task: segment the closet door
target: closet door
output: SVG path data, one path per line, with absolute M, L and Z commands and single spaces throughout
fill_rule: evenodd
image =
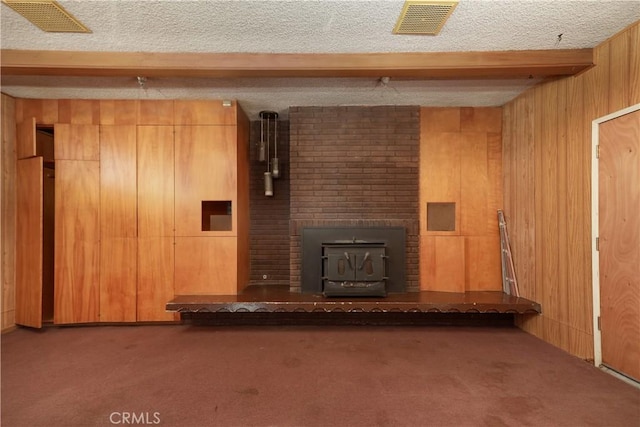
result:
M 173 126 L 138 126 L 137 130 L 138 234 L 138 248 L 137 305 L 137 321 L 164 321 L 179 320 L 179 315 L 166 311 L 165 306 L 174 296 L 174 139 Z
M 55 195 L 55 262 L 54 323 L 59 324 L 98 322 L 99 318 L 100 293 L 99 289 L 100 277 L 99 273 L 100 259 L 100 190 L 99 135 L 98 126 L 88 125 L 55 125 L 56 184 Z
M 36 156 L 36 119 L 34 117 L 17 124 L 16 134 L 17 136 L 16 153 L 18 159 L 24 159 L 34 157 Z
M 26 326 L 38 328 L 42 327 L 42 305 L 43 237 L 43 157 L 34 157 L 17 161 L 17 224 L 16 265 L 16 324 Z
M 123 126 L 102 125 L 100 131 L 100 253 L 105 255 L 100 257 L 100 322 L 136 322 L 137 246 L 136 193 L 137 189 L 136 166 L 136 126 Z

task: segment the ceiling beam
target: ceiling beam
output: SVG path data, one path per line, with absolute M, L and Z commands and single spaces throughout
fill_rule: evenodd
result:
M 465 52 L 314 54 L 230 53 L 167 53 L 16 50 L 1 50 L 1 71 L 3 75 L 93 76 L 197 77 L 227 78 L 250 77 L 393 77 L 424 79 L 540 78 L 573 75 L 593 66 L 593 49 Z

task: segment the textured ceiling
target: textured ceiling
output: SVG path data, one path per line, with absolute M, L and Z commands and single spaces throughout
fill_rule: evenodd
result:
M 404 0 L 241 1 L 216 0 L 74 1 L 58 0 L 60 4 L 92 30 L 92 34 L 67 34 L 42 32 L 5 5 L 1 7 L 1 43 L 3 49 L 151 52 L 342 53 L 389 52 L 425 52 L 566 49 L 593 47 L 634 22 L 640 20 L 640 0 L 607 1 L 561 0 L 462 0 L 438 36 L 394 35 L 392 31 L 403 5 Z M 235 98 L 253 118 L 261 108 L 284 112 L 289 105 L 388 105 L 467 106 L 502 105 L 536 81 L 529 80 L 495 81 L 446 81 L 392 80 L 386 85 L 375 79 L 149 79 L 143 88 L 135 78 L 92 78 L 3 76 L 1 91 L 19 97 L 130 98 Z

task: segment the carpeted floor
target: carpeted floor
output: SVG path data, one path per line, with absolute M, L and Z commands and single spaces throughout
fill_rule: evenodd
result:
M 178 325 L 156 326 L 115 326 L 48 328 L 42 331 L 20 329 L 2 336 L 2 378 L 1 415 L 2 427 L 146 425 L 182 426 L 640 426 L 640 390 L 515 328 L 306 326 L 252 327 L 213 327 Z

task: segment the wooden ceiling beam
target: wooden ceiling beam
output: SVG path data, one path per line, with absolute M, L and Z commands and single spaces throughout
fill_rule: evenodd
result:
M 1 71 L 3 75 L 92 76 L 197 77 L 227 78 L 250 77 L 379 77 L 383 76 L 424 79 L 540 78 L 573 75 L 593 66 L 593 49 L 466 52 L 312 54 L 234 53 L 168 53 L 8 50 L 2 49 L 1 54 Z

